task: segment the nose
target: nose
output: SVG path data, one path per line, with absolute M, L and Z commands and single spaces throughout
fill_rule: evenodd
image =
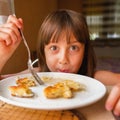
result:
M 68 52 L 66 51 L 61 51 L 59 58 L 59 64 L 63 64 L 62 65 L 68 64 Z

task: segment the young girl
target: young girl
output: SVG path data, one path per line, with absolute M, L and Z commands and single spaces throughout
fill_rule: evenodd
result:
M 120 115 L 120 74 L 116 74 L 108 71 L 96 71 L 96 60 L 95 56 L 90 40 L 87 24 L 83 15 L 70 10 L 58 10 L 48 15 L 44 21 L 41 27 L 39 32 L 38 43 L 38 50 L 37 48 L 38 56 L 39 60 L 40 70 L 45 72 L 49 71 L 56 72 L 62 72 L 79 74 L 86 75 L 86 76 L 93 77 L 107 85 L 113 85 L 117 84 L 113 89 L 107 100 L 106 105 L 106 109 L 109 110 L 114 110 L 115 115 Z
M 106 85 L 115 85 L 112 90 L 106 102 L 106 109 L 114 111 L 115 114 L 119 116 L 120 114 L 120 74 L 114 73 L 107 71 L 96 71 L 96 60 L 94 52 L 91 44 L 87 25 L 85 19 L 82 14 L 69 10 L 59 10 L 54 12 L 53 12 L 47 16 L 42 25 L 39 32 L 37 52 L 38 52 L 39 66 L 39 70 L 45 72 L 49 71 L 56 72 L 62 72 L 80 74 L 88 76 L 93 77 L 102 82 Z M 16 24 L 18 25 L 20 21 L 16 18 L 14 16 L 10 16 L 9 19 L 11 23 Z M 17 32 L 13 34 L 16 34 L 19 31 L 17 30 L 15 31 Z M 22 24 L 20 27 L 22 28 Z M 19 28 L 18 26 L 15 27 Z

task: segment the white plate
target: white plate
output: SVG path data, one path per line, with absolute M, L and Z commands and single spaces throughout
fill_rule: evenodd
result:
M 48 99 L 44 96 L 43 91 L 43 90 L 48 84 L 49 83 L 45 83 L 45 85 L 38 85 L 35 87 L 33 87 L 31 88 L 35 95 L 33 98 L 20 98 L 12 96 L 11 95 L 9 90 L 8 89 L 9 86 L 17 85 L 15 83 L 17 78 L 20 77 L 29 77 L 32 75 L 30 74 L 24 74 L 11 77 L 5 79 L 1 81 L 0 82 L 0 100 L 1 100 L 7 103 L 18 106 L 35 109 L 48 110 L 63 110 L 77 108 L 86 106 L 91 104 L 97 101 L 102 98 L 105 94 L 106 93 L 106 89 L 104 85 L 98 81 L 92 78 L 80 75 L 66 73 L 46 72 L 40 73 L 38 73 L 40 77 L 45 76 L 57 78 L 60 78 L 71 79 L 81 83 L 85 85 L 86 86 L 86 90 L 81 92 L 75 92 L 75 94 L 73 98 L 69 99 L 62 98 L 52 99 Z

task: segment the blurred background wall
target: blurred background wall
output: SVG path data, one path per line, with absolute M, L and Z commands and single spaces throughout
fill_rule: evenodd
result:
M 78 12 L 83 12 L 84 9 L 83 4 L 83 0 L 45 0 L 14 0 L 15 2 L 15 6 L 16 14 L 18 18 L 20 17 L 23 19 L 24 23 L 24 34 L 32 53 L 34 53 L 35 50 L 36 52 L 36 45 L 38 33 L 39 27 L 40 29 L 41 24 L 46 16 L 51 12 L 58 9 L 65 8 L 74 10 Z M 7 63 L 4 68 L 2 72 L 4 74 L 20 72 L 21 71 L 27 69 L 27 51 L 22 41 L 21 44 L 15 52 L 13 56 L 11 58 Z M 103 41 L 102 43 L 103 46 L 94 46 L 94 47 L 97 57 L 116 57 L 120 58 L 120 53 L 119 55 L 120 47 L 120 46 L 114 47 L 113 49 L 113 47 L 103 45 L 105 43 Z M 102 0 L 98 0 L 99 2 Z M 91 0 L 87 0 L 89 1 Z M 92 0 L 94 1 L 96 0 Z M 114 44 L 112 45 L 114 46 Z

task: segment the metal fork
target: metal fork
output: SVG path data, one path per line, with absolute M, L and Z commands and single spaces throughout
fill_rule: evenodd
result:
M 36 72 L 37 71 L 34 71 L 32 64 L 31 55 L 29 47 L 23 33 L 21 29 L 19 29 L 21 35 L 24 43 L 27 49 L 28 53 L 28 68 L 31 73 L 36 81 L 41 85 L 45 83 L 41 80 L 41 79 Z
M 44 84 L 44 83 L 34 70 L 33 67 L 32 63 L 30 50 L 28 46 L 27 42 L 21 29 L 19 29 L 19 31 L 23 40 L 24 43 L 27 49 L 28 53 L 28 68 L 36 81 L 37 81 L 37 83 L 41 85 Z M 7 8 L 4 10 L 8 9 L 8 11 L 11 11 L 13 16 L 16 16 L 15 12 L 14 1 L 15 0 L 7 0 L 6 2 L 3 0 L 2 1 L 6 4 L 8 4 L 5 6 L 8 6 L 4 8 Z

